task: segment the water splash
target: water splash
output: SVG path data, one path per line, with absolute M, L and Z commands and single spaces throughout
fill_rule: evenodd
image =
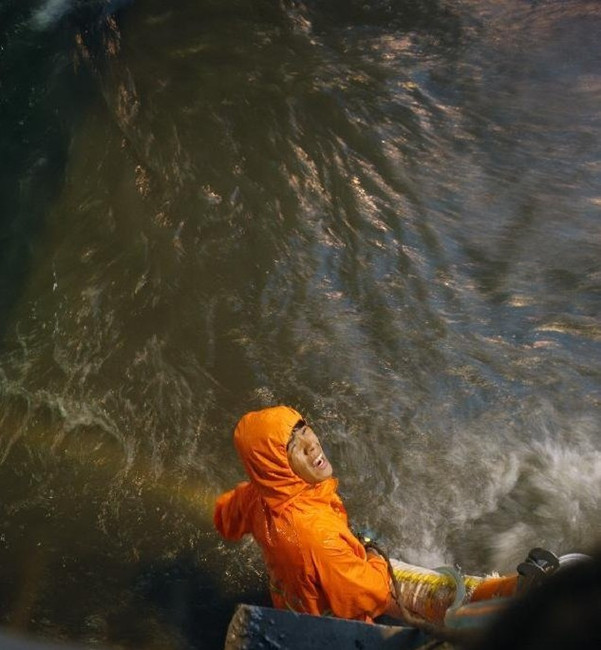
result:
M 33 12 L 31 19 L 31 24 L 34 29 L 41 31 L 48 31 L 54 27 L 66 16 L 72 12 L 83 8 L 87 11 L 93 10 L 97 16 L 103 18 L 132 3 L 132 0 L 47 0 Z
M 34 13 L 32 17 L 32 23 L 33 27 L 41 31 L 49 29 L 61 20 L 73 7 L 74 0 L 46 0 Z

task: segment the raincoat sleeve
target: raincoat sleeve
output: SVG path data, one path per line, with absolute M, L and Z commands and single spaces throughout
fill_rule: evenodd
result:
M 230 540 L 238 540 L 244 535 L 252 532 L 251 526 L 254 501 L 256 500 L 256 493 L 249 482 L 242 482 L 232 490 L 221 495 L 216 501 L 213 519 L 215 527 L 224 538 Z
M 358 549 L 358 540 L 347 541 L 343 536 L 334 536 L 330 535 L 322 539 L 320 544 L 313 547 L 313 559 L 322 588 L 328 599 L 331 611 L 335 616 L 352 619 L 373 619 L 383 614 L 387 609 L 391 601 L 391 590 L 387 564 L 383 558 L 366 554 L 363 548 Z

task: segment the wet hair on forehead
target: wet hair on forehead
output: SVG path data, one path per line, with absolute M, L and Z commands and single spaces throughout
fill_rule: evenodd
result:
M 290 436 L 286 445 L 287 451 L 294 440 L 295 434 L 299 432 L 308 425 L 304 419 L 299 419 L 292 428 L 291 431 Z
M 298 431 L 308 425 L 304 419 L 299 419 L 292 428 L 291 433 L 292 434 L 296 433 Z

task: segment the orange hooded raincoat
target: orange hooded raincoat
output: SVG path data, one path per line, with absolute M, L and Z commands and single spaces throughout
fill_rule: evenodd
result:
M 302 417 L 291 407 L 277 406 L 245 414 L 234 431 L 234 443 L 250 479 L 218 498 L 214 513 L 214 524 L 225 539 L 236 540 L 250 532 L 261 547 L 270 579 L 270 590 L 274 606 L 317 615 L 327 614 L 345 618 L 369 621 L 383 613 L 389 605 L 391 594 L 386 562 L 380 557 L 369 555 L 348 527 L 346 511 L 336 491 L 338 482 L 332 478 L 311 485 L 295 474 L 289 466 L 286 448 L 293 427 Z

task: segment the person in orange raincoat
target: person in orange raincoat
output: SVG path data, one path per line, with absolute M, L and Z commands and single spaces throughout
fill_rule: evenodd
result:
M 261 547 L 270 579 L 270 590 L 274 608 L 284 608 L 315 615 L 330 615 L 369 622 L 383 614 L 401 618 L 401 612 L 393 596 L 386 561 L 377 554 L 368 552 L 348 527 L 347 513 L 337 491 L 337 482 L 332 476 L 332 467 L 325 455 L 317 437 L 298 412 L 288 406 L 276 406 L 248 413 L 238 422 L 234 434 L 234 443 L 250 480 L 221 495 L 217 500 L 214 513 L 214 524 L 221 535 L 228 540 L 237 540 L 250 533 Z

